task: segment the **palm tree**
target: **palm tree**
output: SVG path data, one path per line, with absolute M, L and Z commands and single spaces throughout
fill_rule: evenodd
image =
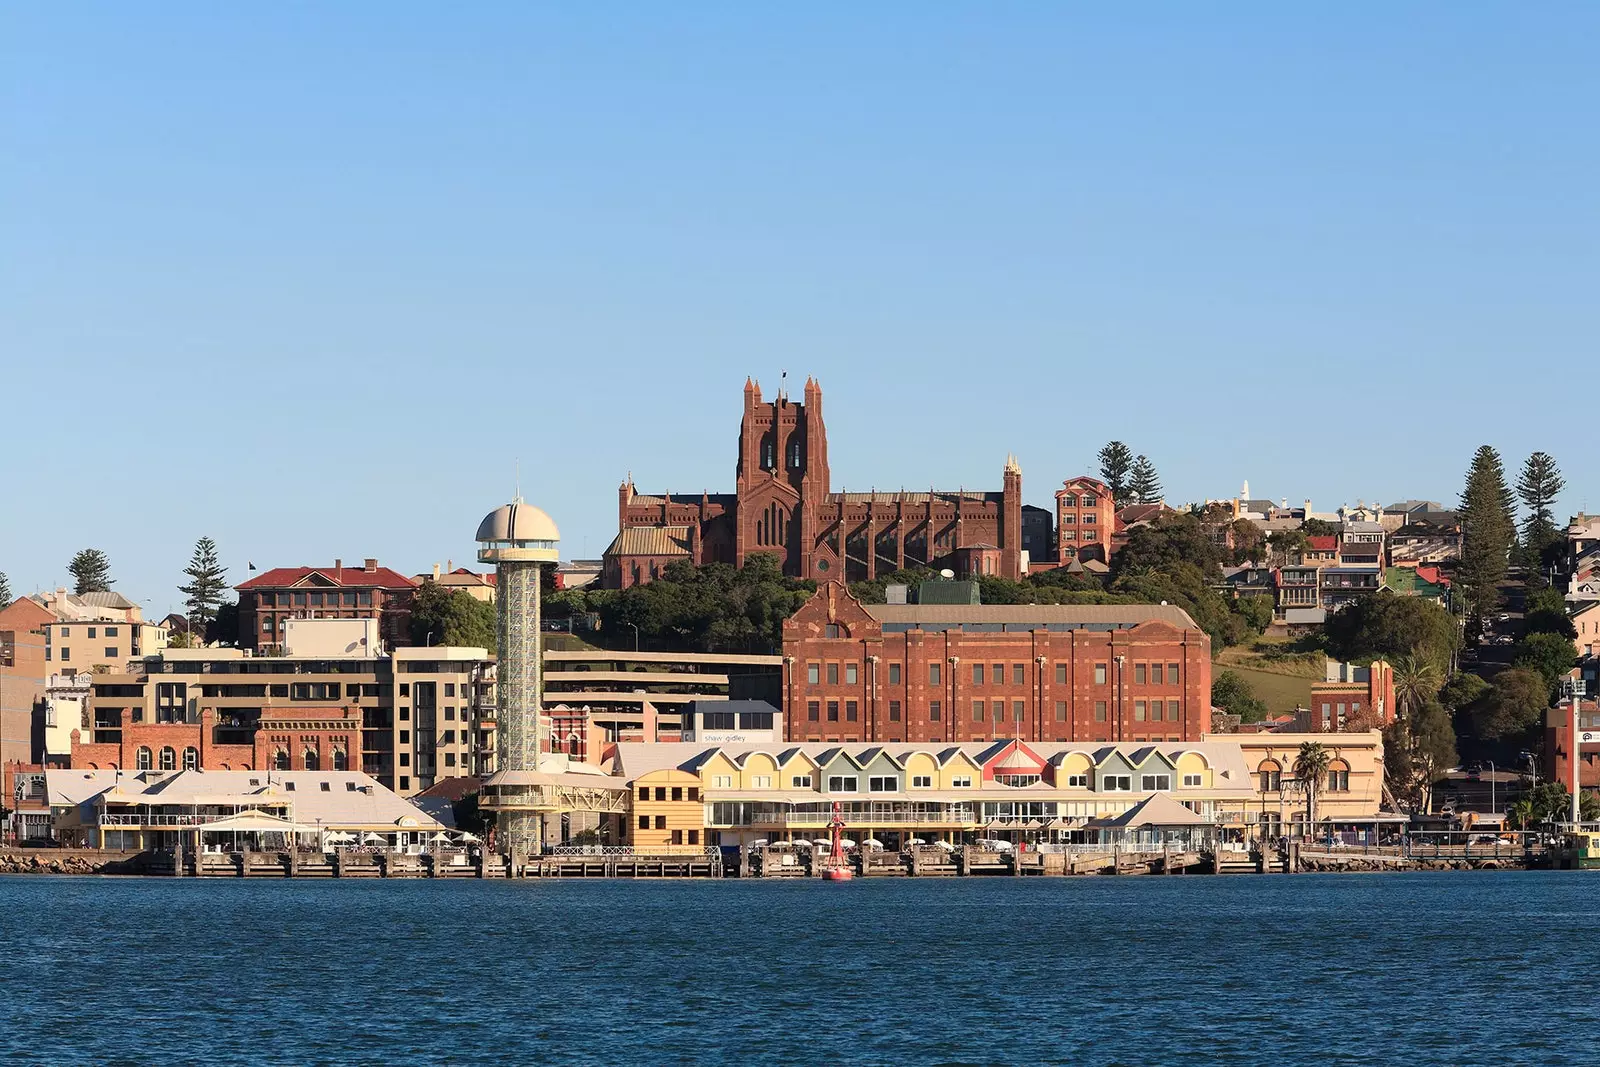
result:
M 1536 820 L 1536 814 L 1535 807 L 1532 801 L 1525 797 L 1512 804 L 1508 813 L 1511 823 L 1521 830 L 1527 830 Z
M 1402 719 L 1408 719 L 1421 707 L 1436 697 L 1443 683 L 1437 665 L 1425 657 L 1414 651 L 1410 654 L 1395 657 L 1392 667 L 1397 707 L 1396 711 Z
M 1307 802 L 1307 821 L 1308 835 L 1315 822 L 1315 807 L 1316 795 L 1331 762 L 1331 756 L 1321 743 L 1308 741 L 1302 743 L 1293 763 L 1294 776 L 1301 782 L 1306 792 Z

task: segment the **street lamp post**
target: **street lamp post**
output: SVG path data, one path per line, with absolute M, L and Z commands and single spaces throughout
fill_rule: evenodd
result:
M 640 640 L 639 628 L 637 624 L 630 622 L 624 622 L 624 625 L 631 627 L 633 629 L 635 636 L 635 647 L 634 652 L 639 652 Z
M 1495 772 L 1496 770 L 1494 762 L 1489 759 L 1488 764 L 1490 771 L 1491 799 L 1491 814 L 1497 813 Z

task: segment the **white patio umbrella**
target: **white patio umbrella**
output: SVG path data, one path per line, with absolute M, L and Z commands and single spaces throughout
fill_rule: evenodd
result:
M 917 837 L 913 837 L 908 840 L 908 844 L 915 845 L 925 845 L 927 840 Z
M 950 842 L 942 840 L 935 842 L 936 847 L 952 852 L 956 850 L 956 846 Z
M 436 832 L 428 838 L 430 843 L 441 843 L 449 841 L 449 837 L 443 832 Z
M 477 842 L 481 840 L 478 836 L 470 832 L 462 832 L 460 835 L 460 840 L 468 842 Z
M 770 843 L 765 839 L 760 839 L 750 842 L 750 847 L 766 847 Z
M 368 832 L 362 836 L 363 843 L 372 844 L 379 844 L 383 843 L 385 839 L 379 834 L 372 832 Z
M 861 845 L 869 848 L 882 849 L 883 845 L 881 841 L 873 837 L 869 837 L 860 842 Z
M 819 847 L 829 848 L 832 844 L 831 840 L 823 839 L 814 839 L 812 844 Z

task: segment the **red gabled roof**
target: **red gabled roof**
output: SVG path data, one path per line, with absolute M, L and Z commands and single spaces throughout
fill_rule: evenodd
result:
M 1426 565 L 1416 566 L 1416 573 L 1419 578 L 1430 583 L 1447 587 L 1451 584 L 1450 579 L 1444 576 L 1438 566 Z
M 314 574 L 326 578 L 336 586 L 358 588 L 410 589 L 417 585 L 412 580 L 386 567 L 378 567 L 370 571 L 357 567 L 291 567 L 271 569 L 234 587 L 239 590 L 270 588 L 282 588 L 294 586 Z
M 1337 537 L 1332 535 L 1326 535 L 1324 536 L 1312 536 L 1307 539 L 1307 543 L 1309 548 L 1316 551 L 1327 551 L 1334 550 L 1337 546 Z

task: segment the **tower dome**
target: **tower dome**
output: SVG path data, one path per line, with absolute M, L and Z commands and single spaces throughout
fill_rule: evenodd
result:
M 474 538 L 480 545 L 478 559 L 482 562 L 559 562 L 559 531 L 552 519 L 540 508 L 528 504 L 519 497 L 491 512 L 480 523 Z

